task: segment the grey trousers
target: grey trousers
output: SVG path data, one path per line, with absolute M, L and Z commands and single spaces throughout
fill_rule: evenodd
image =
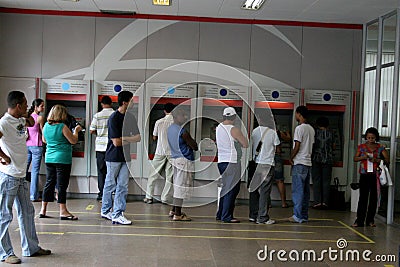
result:
M 257 220 L 257 222 L 261 223 L 265 222 L 269 220 L 269 207 L 271 202 L 270 197 L 272 183 L 274 176 L 274 166 L 266 164 L 258 164 L 254 176 L 251 178 L 254 180 L 259 181 L 258 186 L 254 191 L 250 192 L 249 207 L 250 211 L 249 213 L 249 217 Z

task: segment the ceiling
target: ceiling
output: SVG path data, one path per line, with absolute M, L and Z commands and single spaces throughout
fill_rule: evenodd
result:
M 0 0 L 0 7 L 27 9 L 70 11 L 101 12 L 99 10 L 106 10 L 131 11 L 141 14 L 173 15 L 182 16 L 190 16 L 224 18 L 258 19 L 311 22 L 342 23 L 361 24 L 366 23 L 378 17 L 394 10 L 400 6 L 400 0 L 266 0 L 260 10 L 256 11 L 243 10 L 240 8 L 245 0 L 171 0 L 173 5 L 165 7 L 153 6 L 151 0 L 81 0 L 77 3 L 64 0 Z

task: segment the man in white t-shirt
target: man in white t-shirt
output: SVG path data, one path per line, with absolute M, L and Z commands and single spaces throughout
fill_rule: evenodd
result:
M 14 203 L 17 211 L 21 238 L 22 250 L 22 255 L 27 257 L 49 255 L 52 251 L 40 248 L 34 222 L 35 210 L 30 200 L 28 183 L 25 178 L 26 174 L 27 160 L 26 136 L 25 134 L 26 126 L 33 126 L 35 122 L 33 118 L 27 112 L 28 104 L 23 92 L 17 91 L 11 91 L 7 98 L 8 110 L 0 120 L 0 214 L 0 260 L 10 264 L 18 264 L 22 262 L 14 253 L 9 235 L 8 228 L 13 218 L 13 212 L 12 208 Z
M 164 188 L 161 195 L 161 201 L 164 203 L 172 204 L 173 184 L 172 185 L 173 169 L 171 163 L 171 154 L 167 136 L 167 131 L 170 125 L 174 123 L 171 113 L 175 106 L 171 103 L 166 103 L 164 106 L 164 111 L 165 117 L 162 118 L 156 121 L 153 132 L 153 140 L 158 142 L 157 143 L 154 159 L 153 157 L 152 163 L 154 170 L 149 177 L 147 182 L 146 197 L 143 201 L 148 204 L 152 204 L 153 200 L 155 181 L 160 177 L 163 169 L 165 173 L 165 181 Z
M 311 157 L 315 134 L 314 128 L 307 123 L 308 109 L 304 106 L 300 106 L 296 108 L 295 117 L 299 124 L 295 129 L 293 140 L 294 141 L 293 148 L 290 159 L 292 166 L 292 199 L 294 206 L 294 215 L 288 221 L 300 223 L 308 221 L 308 210 L 310 195 L 310 178 L 312 162 L 311 161 Z
M 255 222 L 258 224 L 273 224 L 276 222 L 270 219 L 269 215 L 270 197 L 272 183 L 275 173 L 274 168 L 275 164 L 274 160 L 276 147 L 281 143 L 275 130 L 265 126 L 266 124 L 263 120 L 263 118 L 259 118 L 260 126 L 256 128 L 252 131 L 253 153 L 253 159 L 257 165 L 254 175 L 250 177 L 249 190 L 250 194 L 249 203 L 249 221 Z
M 90 133 L 97 135 L 95 143 L 96 157 L 97 168 L 98 182 L 98 186 L 99 192 L 97 198 L 98 201 L 101 201 L 102 199 L 104 185 L 107 172 L 107 168 L 105 159 L 105 155 L 108 141 L 108 120 L 110 116 L 114 111 L 112 108 L 112 99 L 108 96 L 103 96 L 101 100 L 101 104 L 102 110 L 94 115 L 93 119 L 90 126 Z
M 240 160 L 242 153 L 242 148 L 248 148 L 248 141 L 239 127 L 234 126 L 234 123 L 237 117 L 237 113 L 233 107 L 228 107 L 223 110 L 223 121 L 216 127 L 216 140 L 218 152 L 218 167 L 221 178 L 222 185 L 221 192 L 221 196 L 219 199 L 219 204 L 216 219 L 228 223 L 239 223 L 240 221 L 233 216 L 235 204 L 235 200 L 240 190 L 241 166 Z

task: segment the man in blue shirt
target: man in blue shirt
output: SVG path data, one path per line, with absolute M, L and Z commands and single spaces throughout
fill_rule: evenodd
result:
M 191 189 L 194 155 L 193 150 L 197 151 L 198 149 L 197 143 L 183 127 L 187 120 L 187 116 L 182 108 L 177 108 L 172 111 L 174 122 L 167 130 L 168 141 L 171 151 L 171 161 L 173 168 L 173 186 L 174 190 L 173 197 L 173 207 L 169 214 L 173 221 L 191 221 L 191 218 L 181 212 L 183 200 L 190 196 Z
M 126 208 L 126 200 L 128 193 L 129 171 L 127 163 L 131 162 L 130 151 L 130 143 L 140 142 L 141 138 L 136 119 L 132 114 L 127 111 L 133 97 L 133 93 L 128 91 L 123 91 L 118 94 L 118 103 L 119 107 L 110 117 L 108 121 L 108 141 L 105 158 L 107 167 L 107 173 L 103 193 L 101 213 L 101 217 L 110 220 L 115 224 L 119 224 L 128 225 L 133 223 L 130 220 L 126 219 L 123 213 Z M 112 194 L 115 190 L 114 205 L 112 199 Z

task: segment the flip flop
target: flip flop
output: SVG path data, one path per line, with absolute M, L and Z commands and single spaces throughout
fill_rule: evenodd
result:
M 71 214 L 72 215 L 66 216 L 60 216 L 60 220 L 78 220 L 78 217 L 75 216 Z
M 44 214 L 39 214 L 39 218 L 53 218 L 50 216 L 48 216 Z
M 289 208 L 289 205 L 287 204 L 280 206 L 283 208 Z

